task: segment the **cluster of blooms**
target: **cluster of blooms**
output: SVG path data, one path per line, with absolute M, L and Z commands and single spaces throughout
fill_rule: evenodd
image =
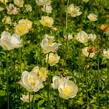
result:
M 2 32 L 0 40 L 0 45 L 6 50 L 12 50 L 16 48 L 19 48 L 23 46 L 23 40 L 19 37 L 28 33 L 32 28 L 32 26 L 33 22 L 27 19 L 21 19 L 14 27 L 15 32 L 12 36 L 9 32 L 3 31 L 5 32 Z M 46 81 L 47 77 L 47 69 L 44 67 L 39 67 L 37 66 L 33 68 L 31 72 L 25 71 L 22 74 L 20 82 L 19 82 L 27 91 L 32 92 L 37 92 L 41 89 L 45 87 L 44 86 L 43 82 Z M 56 65 L 59 62 L 60 58 L 56 52 L 61 44 L 56 42 L 55 39 L 55 37 L 50 35 L 45 34 L 44 38 L 42 39 L 41 46 L 43 53 L 46 54 L 45 62 L 52 66 Z M 52 87 L 55 89 L 58 89 L 59 93 L 59 96 L 64 99 L 67 99 L 75 97 L 78 91 L 78 88 L 76 84 L 72 81 L 65 77 L 62 77 L 54 76 L 53 79 Z M 16 15 L 20 13 L 20 8 L 24 6 L 24 0 L 14 0 L 14 4 L 10 4 L 6 7 L 7 13 L 9 15 Z M 97 37 L 96 34 L 88 34 L 84 31 L 81 31 L 75 35 L 75 39 L 81 43 L 82 43 L 85 45 L 86 42 L 87 44 L 89 40 L 93 42 L 95 41 Z M 36 4 L 42 8 L 40 9 L 44 12 L 48 13 L 52 13 L 52 9 L 53 10 L 51 5 L 52 1 L 50 0 L 36 0 Z M 82 13 L 79 7 L 74 5 L 75 4 L 70 4 L 67 8 L 66 12 L 72 17 L 76 17 L 81 15 Z M 57 29 L 53 27 L 54 21 L 52 17 L 46 16 L 42 16 L 40 21 L 39 21 L 43 26 L 48 27 L 51 29 L 55 30 Z M 87 57 L 93 58 L 96 52 L 94 47 L 90 45 L 91 46 L 84 47 L 82 50 L 83 55 L 84 55 Z M 21 100 L 25 102 L 27 102 L 32 101 L 33 95 L 26 95 L 22 95 Z M 98 21 L 97 20 L 97 15 L 93 13 L 91 13 L 87 16 L 90 22 Z M 109 36 L 109 28 L 106 24 L 102 24 L 100 27 L 100 31 L 101 30 L 104 32 Z M 11 19 L 11 17 L 9 16 L 5 16 L 5 18 L 1 21 L 7 24 L 12 24 Z M 105 57 L 109 59 L 109 49 L 107 50 L 104 49 L 103 53 L 104 57 Z M 32 8 L 30 4 L 26 4 L 28 5 L 25 5 L 27 13 L 32 11 Z M 68 40 L 74 39 L 71 33 L 68 34 L 63 37 Z M 8 0 L 0 0 L 0 2 L 4 3 L 4 4 L 8 3 Z M 88 3 L 89 0 L 83 0 L 83 2 Z M 0 6 L 0 11 L 2 11 L 5 9 L 1 7 Z M 16 6 L 13 5 L 15 4 Z
M 58 89 L 59 93 L 59 96 L 64 99 L 67 99 L 75 97 L 78 91 L 78 88 L 76 84 L 72 81 L 67 78 L 63 77 L 61 78 L 57 76 L 54 76 L 53 79 L 52 87 L 55 89 Z

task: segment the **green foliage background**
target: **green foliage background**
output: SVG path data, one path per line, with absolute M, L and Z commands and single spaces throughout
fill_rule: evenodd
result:
M 49 109 L 88 109 L 109 109 L 109 60 L 108 60 L 102 56 L 102 49 L 109 49 L 109 37 L 107 36 L 99 30 L 99 26 L 105 23 L 109 24 L 109 18 L 104 17 L 109 14 L 109 0 L 89 0 L 89 3 L 86 4 L 81 1 L 83 0 L 70 0 L 69 4 L 73 3 L 78 6 L 80 6 L 82 12 L 82 16 L 74 18 L 68 17 L 68 27 L 67 31 L 65 27 L 66 21 L 66 13 L 65 11 L 67 7 L 67 0 L 63 0 L 64 3 L 62 5 L 62 0 L 60 0 L 60 6 L 58 0 L 52 0 L 53 13 L 47 14 L 41 11 L 40 8 L 36 5 L 35 0 L 25 0 L 25 4 L 31 4 L 33 11 L 29 13 L 27 13 L 25 7 L 21 8 L 21 12 L 17 16 L 11 15 L 10 16 L 13 22 L 15 21 L 17 22 L 21 19 L 28 19 L 33 22 L 33 26 L 31 31 L 27 34 L 23 36 L 24 44 L 23 48 L 17 49 L 12 50 L 14 51 L 4 51 L 0 46 L 0 109 L 4 109 L 9 100 L 9 104 L 10 109 L 29 109 L 29 104 L 21 101 L 20 98 L 22 94 L 27 94 L 26 90 L 17 83 L 21 78 L 21 73 L 26 70 L 30 71 L 35 66 L 46 66 L 45 60 L 45 56 L 42 52 L 40 45 L 41 41 L 45 34 L 54 35 L 58 43 L 62 43 L 58 51 L 58 54 L 61 58 L 60 62 L 56 65 L 52 67 L 48 66 L 48 79 L 45 83 L 45 88 L 36 93 L 34 93 L 34 100 L 31 106 L 35 105 L 36 109 L 45 109 L 46 106 Z M 60 76 L 62 72 L 65 72 L 67 76 L 72 76 L 72 80 L 78 85 L 79 91 L 76 97 L 72 99 L 66 100 L 61 99 L 58 95 L 58 92 L 50 87 L 48 91 L 48 86 L 51 82 L 52 77 L 55 75 L 59 75 Z M 90 42 L 87 43 L 86 46 L 91 45 L 95 46 L 96 50 L 99 51 L 93 59 L 88 59 L 81 54 L 81 49 L 85 46 L 74 39 L 67 41 L 63 39 L 63 36 L 68 33 L 72 33 L 72 35 L 76 35 L 79 30 L 83 30 L 89 33 L 94 33 L 97 35 L 97 39 L 94 43 Z M 54 26 L 58 30 L 55 32 L 48 28 L 41 25 L 39 21 L 42 15 L 47 15 L 53 17 L 54 21 Z M 2 20 L 6 14 L 6 10 L 0 12 L 0 35 L 7 27 L 10 33 L 14 33 L 14 27 L 3 23 L 2 24 Z M 87 15 L 92 12 L 98 15 L 98 19 L 97 22 L 92 23 L 88 20 Z M 5 7 L 7 6 L 1 3 L 0 2 L 0 6 Z M 7 98 L 7 91 L 9 92 L 9 96 Z M 10 78 L 7 81 L 7 75 Z M 10 0 L 11 4 L 14 1 Z M 49 92 L 49 98 L 47 97 Z

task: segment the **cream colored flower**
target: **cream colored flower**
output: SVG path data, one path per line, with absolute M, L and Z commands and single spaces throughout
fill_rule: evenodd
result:
M 50 52 L 54 52 L 59 49 L 57 48 L 62 44 L 55 43 L 54 40 L 55 42 L 54 37 L 54 36 L 45 35 L 44 38 L 41 43 L 41 46 L 43 50 L 43 54 L 44 52 L 45 54 Z
M 43 26 L 52 27 L 52 26 L 54 23 L 54 21 L 52 17 L 46 16 L 42 16 L 40 22 Z
M 15 34 L 14 34 L 11 36 L 9 32 L 4 31 L 1 35 L 0 44 L 3 48 L 7 50 L 11 50 L 15 48 L 19 48 L 23 46 L 23 41 L 21 40 L 19 35 Z
M 54 89 L 58 89 L 59 85 L 60 77 L 58 76 L 54 76 L 52 81 L 54 82 L 51 84 Z
M 51 0 L 36 0 L 36 2 L 38 6 L 49 5 L 51 4 Z
M 27 4 L 26 9 L 27 12 L 31 12 L 32 10 L 32 8 L 30 4 Z
M 74 98 L 77 94 L 78 90 L 78 88 L 76 84 L 72 81 L 65 78 L 63 78 L 58 82 L 60 82 L 59 85 L 58 89 L 59 93 L 59 96 L 64 99 Z
M 104 50 L 103 53 L 104 56 L 109 59 L 109 48 L 108 50 Z
M 30 97 L 29 99 L 29 95 L 22 95 L 22 97 L 20 99 L 24 102 L 32 102 L 33 96 L 34 95 L 30 95 Z
M 10 25 L 12 24 L 11 19 L 11 17 L 10 16 L 6 16 L 6 17 L 2 19 L 2 23 L 3 22 L 7 24 L 11 24 Z
M 36 72 L 31 71 L 33 72 L 24 71 L 22 74 L 22 75 L 20 83 L 24 88 L 26 88 L 27 91 L 32 92 L 36 92 L 43 88 L 44 87 L 42 81 L 41 81 L 36 73 Z
M 42 11 L 48 13 L 52 13 L 52 6 L 50 5 L 43 5 L 43 8 L 41 8 Z
M 90 1 L 88 0 L 83 0 L 83 2 L 87 3 L 88 2 Z
M 88 42 L 88 34 L 86 32 L 82 31 L 80 31 L 75 37 L 77 38 L 75 39 L 82 43 L 84 43 Z
M 88 37 L 89 40 L 94 41 L 96 38 L 97 37 L 96 34 L 89 34 Z
M 97 15 L 96 15 L 93 13 L 92 13 L 88 15 L 88 19 L 91 21 L 97 21 Z
M 23 20 L 20 20 L 18 25 L 16 25 L 15 30 L 16 33 L 22 36 L 22 35 L 27 34 L 32 27 L 32 22 L 30 20 L 26 19 L 21 19 Z
M 91 58 L 93 58 L 95 54 L 93 51 L 93 53 L 89 53 L 88 51 L 88 47 L 86 47 L 82 49 L 82 52 L 84 56 L 88 57 L 89 56 Z
M 0 12 L 4 10 L 4 8 L 2 7 L 0 7 Z
M 73 38 L 72 34 L 70 33 L 67 34 L 69 35 L 65 35 L 64 38 L 67 39 L 68 37 L 68 40 L 72 40 Z
M 4 3 L 5 4 L 9 2 L 8 0 L 0 0 L 0 2 Z
M 20 12 L 20 8 L 15 7 L 14 5 L 10 3 L 8 7 L 6 7 L 7 11 L 7 14 L 11 15 L 11 14 L 15 15 L 19 13 Z
M 67 9 L 67 13 L 71 15 L 71 17 L 76 17 L 81 15 L 83 13 L 79 10 L 81 9 L 77 6 L 74 6 L 74 4 L 71 4 Z
M 24 3 L 24 0 L 14 0 L 14 4 L 18 6 L 19 7 L 23 7 Z
M 47 61 L 49 65 L 52 66 L 53 66 L 59 62 L 60 58 L 60 56 L 57 56 L 59 55 L 52 53 L 50 53 L 46 55 L 46 63 Z M 48 56 L 49 56 L 49 57 L 48 58 Z
M 31 70 L 36 73 L 39 78 L 42 82 L 45 81 L 46 81 L 47 76 L 47 72 L 48 72 L 46 68 L 44 67 L 39 68 L 38 66 L 35 67 Z

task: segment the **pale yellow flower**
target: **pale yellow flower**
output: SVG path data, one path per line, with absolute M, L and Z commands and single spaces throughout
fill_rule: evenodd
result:
M 46 68 L 44 67 L 39 68 L 38 66 L 35 67 L 31 70 L 36 73 L 41 81 L 44 82 L 42 81 L 46 81 L 47 76 L 47 72 L 48 72 Z
M 56 52 L 54 51 L 58 50 L 58 48 L 61 44 L 55 42 L 54 37 L 55 36 L 50 36 L 46 34 L 43 39 L 41 43 L 41 48 L 43 49 L 43 53 L 46 53 L 44 54 L 51 52 Z
M 19 7 L 23 7 L 24 3 L 24 0 L 14 0 L 14 4 L 18 6 Z
M 10 25 L 12 24 L 11 19 L 11 17 L 10 16 L 6 16 L 6 17 L 2 19 L 2 23 L 3 22 L 7 24 L 11 24 Z
M 83 13 L 79 10 L 81 9 L 77 6 L 74 6 L 74 4 L 71 4 L 67 9 L 67 13 L 71 15 L 71 17 L 76 17 L 81 15 Z
M 5 4 L 9 2 L 8 0 L 0 0 L 0 2 L 4 3 Z
M 58 89 L 59 93 L 59 96 L 64 99 L 67 99 L 75 97 L 77 95 L 78 89 L 77 85 L 72 81 L 67 78 L 63 77 L 61 78 L 57 76 L 54 76 L 53 79 L 53 83 L 51 84 L 54 89 Z
M 32 22 L 30 20 L 26 19 L 21 19 L 23 20 L 20 20 L 18 25 L 16 25 L 15 30 L 16 33 L 22 36 L 22 35 L 27 34 L 32 27 Z
M 27 91 L 32 92 L 36 92 L 43 88 L 44 86 L 42 82 L 39 78 L 37 74 L 35 73 L 37 72 L 31 71 L 32 72 L 24 71 L 22 74 L 21 81 L 19 82 L 23 87 L 27 89 Z
M 52 27 L 52 26 L 54 23 L 54 21 L 52 17 L 46 16 L 42 16 L 40 22 L 43 26 Z
M 96 34 L 89 34 L 88 37 L 89 40 L 94 41 L 96 38 L 97 37 Z
M 32 102 L 33 96 L 34 95 L 30 95 L 30 97 L 29 99 L 29 95 L 22 95 L 22 97 L 20 99 L 24 102 L 28 102 L 26 103 L 31 102 Z
M 104 56 L 109 59 L 109 48 L 108 50 L 104 50 L 103 53 Z
M 97 15 L 93 13 L 92 13 L 88 15 L 88 19 L 91 21 L 97 21 Z
M 41 8 L 42 11 L 48 13 L 52 13 L 52 6 L 50 5 L 43 5 L 43 8 Z
M 36 0 L 36 2 L 38 6 L 49 5 L 51 4 L 51 0 Z
M 5 50 L 11 50 L 15 48 L 19 48 L 23 46 L 23 41 L 21 40 L 19 35 L 15 34 L 14 34 L 11 36 L 9 32 L 4 31 L 1 35 L 0 44 Z
M 60 56 L 57 56 L 59 55 L 52 53 L 50 53 L 46 55 L 46 63 L 47 61 L 49 65 L 52 66 L 53 66 L 59 62 L 60 58 Z M 48 58 L 48 56 L 49 56 L 49 57 Z
M 65 78 L 63 78 L 58 82 L 60 82 L 59 85 L 58 89 L 59 93 L 59 96 L 64 99 L 74 98 L 77 94 L 78 90 L 78 88 L 76 84 L 72 81 Z
M 86 32 L 82 31 L 80 31 L 75 37 L 77 38 L 75 39 L 82 43 L 84 43 L 88 42 L 88 34 Z

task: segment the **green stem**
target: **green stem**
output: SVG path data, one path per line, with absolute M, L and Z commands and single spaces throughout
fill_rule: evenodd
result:
M 6 67 L 7 79 L 7 95 L 8 107 L 7 108 L 9 109 L 9 80 L 8 67 L 8 51 L 6 51 Z

